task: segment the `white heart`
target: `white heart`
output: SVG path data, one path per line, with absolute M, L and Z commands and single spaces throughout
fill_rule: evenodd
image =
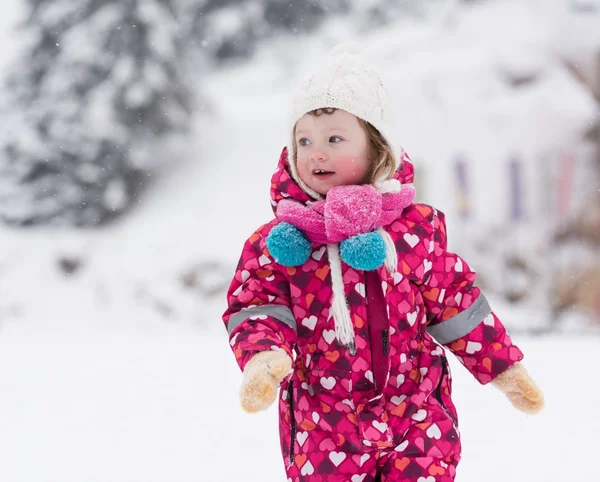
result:
M 407 362 L 407 355 L 405 353 L 401 353 L 400 357 L 400 361 L 402 365 L 403 364 Z
M 417 421 L 421 422 L 422 421 L 426 418 L 427 414 L 426 410 L 422 409 L 419 409 L 416 413 L 412 415 L 412 418 Z
M 457 272 L 461 272 L 463 271 L 463 267 L 462 260 L 459 258 L 458 258 L 454 267 L 455 271 Z
M 320 417 L 318 413 L 313 411 L 312 416 L 314 423 L 318 424 Z
M 435 478 L 433 476 L 429 476 L 427 477 L 419 477 L 417 481 L 418 482 L 435 482 Z
M 409 443 L 408 440 L 406 440 L 403 442 L 394 449 L 396 451 L 400 452 L 405 450 Z
M 465 350 L 468 354 L 473 354 L 476 352 L 480 351 L 482 348 L 482 344 L 478 342 L 476 342 L 468 341 Z
M 395 285 L 399 283 L 403 278 L 403 276 L 401 273 L 397 272 L 395 272 L 393 276 L 393 280 Z
M 244 286 L 243 284 L 239 286 L 233 293 L 234 296 L 238 296 L 243 290 Z
M 229 342 L 232 347 L 234 346 L 240 333 L 241 332 L 237 332 L 231 339 L 230 342 Z
M 314 330 L 315 327 L 317 322 L 317 316 L 313 315 L 308 318 L 304 318 L 301 323 L 304 327 L 305 326 L 311 330 Z
M 263 266 L 268 264 L 272 261 L 264 254 L 260 256 L 259 261 L 260 266 Z
M 300 446 L 302 447 L 307 439 L 308 437 L 308 432 L 299 432 L 297 435 L 297 440 Z
M 432 267 L 432 263 L 428 260 L 424 260 L 423 264 L 424 266 L 424 273 L 428 272 Z
M 445 289 L 441 289 L 440 292 L 438 299 L 438 302 L 441 303 L 444 301 L 446 289 L 444 288 Z
M 433 241 L 430 241 L 428 251 L 430 253 L 432 253 L 435 247 L 435 245 Z
M 301 385 L 303 389 L 307 390 L 311 396 L 314 396 L 314 392 L 313 387 L 305 382 L 304 381 Z
M 406 242 L 413 248 L 419 243 L 419 238 L 417 235 L 413 234 L 405 233 L 403 237 Z
M 360 462 L 360 466 L 362 467 L 366 461 L 370 459 L 370 455 L 368 454 L 363 454 L 361 457 Z
M 334 464 L 337 468 L 345 459 L 347 455 L 343 452 L 330 452 L 329 454 L 329 458 Z
M 407 397 L 406 395 L 402 395 L 400 396 L 393 396 L 390 401 L 396 405 L 400 405 Z
M 311 359 L 311 354 L 307 354 L 306 357 L 306 362 L 305 366 L 309 367 L 312 357 Z
M 312 475 L 314 472 L 314 468 L 311 463 L 310 461 L 307 461 L 301 470 L 301 474 L 304 476 L 308 475 Z
M 357 283 L 355 286 L 355 290 L 363 297 L 365 297 L 365 285 L 362 283 Z
M 265 320 L 267 319 L 267 315 L 254 315 L 256 316 L 252 316 L 248 319 L 253 321 L 260 320 Z
M 351 482 L 363 482 L 363 481 L 366 476 L 366 474 L 361 474 L 363 475 L 353 475 L 351 479 Z
M 371 370 L 367 370 L 365 373 L 365 377 L 372 383 L 373 383 L 373 374 Z
M 420 370 L 421 377 L 420 380 L 421 383 L 424 380 L 426 373 L 427 375 L 428 369 L 427 367 L 421 367 Z
M 495 321 L 494 316 L 491 312 L 484 320 L 484 323 L 489 326 L 495 326 Z
M 427 429 L 426 433 L 429 438 L 433 438 L 439 440 L 441 437 L 441 431 L 438 426 L 434 423 Z
M 462 298 L 463 296 L 461 292 L 458 292 L 455 297 L 456 304 L 459 308 L 462 300 Z
M 335 330 L 323 330 L 322 335 L 325 341 L 329 344 L 331 344 L 334 340 L 336 336 Z
M 345 399 L 341 402 L 347 405 L 352 409 L 354 410 L 354 405 L 353 401 L 348 399 Z
M 372 423 L 375 428 L 382 433 L 386 432 L 386 431 L 388 427 L 387 423 L 383 422 L 379 422 L 376 420 L 375 419 Z
M 335 378 L 331 377 L 321 377 L 320 382 L 323 387 L 329 390 L 330 390 L 335 386 L 336 382 Z
M 317 250 L 312 253 L 312 258 L 318 261 L 320 261 L 327 247 L 323 246 L 321 248 Z
M 383 281 L 382 284 L 382 290 L 385 295 L 387 292 L 388 285 L 386 281 Z
M 414 313 L 408 313 L 407 316 L 407 320 L 411 326 L 414 326 L 415 323 L 417 318 L 417 312 L 412 312 Z
M 434 356 L 441 355 L 445 352 L 444 351 L 442 347 L 438 345 L 430 354 Z
M 405 376 L 402 374 L 401 374 L 397 376 L 396 381 L 396 387 L 399 388 L 405 381 Z
M 245 270 L 243 270 L 241 274 L 241 278 L 242 282 L 246 282 L 250 276 L 250 275 L 249 271 Z

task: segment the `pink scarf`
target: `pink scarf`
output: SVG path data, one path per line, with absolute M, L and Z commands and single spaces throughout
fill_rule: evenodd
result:
M 314 245 L 339 243 L 351 237 L 364 233 L 370 232 L 377 228 L 388 225 L 398 217 L 406 207 L 412 203 L 415 193 L 414 187 L 409 184 L 401 187 L 398 192 L 387 192 L 383 193 L 373 185 L 345 185 L 334 187 L 328 192 L 325 200 L 317 201 L 309 206 L 304 205 L 292 200 L 283 200 L 279 202 L 277 209 L 277 217 L 282 221 L 292 224 L 302 231 Z

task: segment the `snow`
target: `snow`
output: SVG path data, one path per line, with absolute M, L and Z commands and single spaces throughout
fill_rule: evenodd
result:
M 270 178 L 288 134 L 285 108 L 291 80 L 310 67 L 321 52 L 353 35 L 352 26 L 338 21 L 325 26 L 324 34 L 305 41 L 293 38 L 262 47 L 251 64 L 235 65 L 201 79 L 203 102 L 187 157 L 166 162 L 159 181 L 128 216 L 105 228 L 74 231 L 38 228 L 21 231 L 0 226 L 0 480 L 23 482 L 257 480 L 284 481 L 274 409 L 255 416 L 242 414 L 237 399 L 240 376 L 219 318 L 225 307 L 223 284 L 229 281 L 245 238 L 273 215 L 269 201 Z M 450 233 L 460 234 L 451 182 L 451 162 L 459 153 L 475 159 L 472 183 L 477 191 L 476 216 L 484 223 L 509 217 L 499 177 L 515 146 L 527 161 L 535 157 L 542 147 L 555 151 L 571 146 L 597 116 L 597 108 L 588 92 L 555 60 L 559 44 L 566 49 L 565 38 L 556 39 L 560 8 L 549 8 L 537 15 L 522 4 L 531 2 L 497 2 L 446 13 L 434 27 L 406 22 L 363 35 L 367 50 L 393 83 L 401 142 L 423 173 L 421 197 L 448 214 Z M 464 453 L 457 480 L 569 482 L 600 479 L 600 467 L 594 462 L 600 421 L 600 393 L 593 387 L 599 340 L 566 335 L 532 338 L 520 333 L 512 338 L 525 350 L 527 366 L 546 394 L 548 407 L 540 416 L 530 417 L 518 413 L 491 387 L 481 387 L 452 359 L 455 394 L 461 420 Z M 15 54 L 8 47 L 19 11 L 18 0 L 3 1 L 0 7 L 0 71 Z M 489 297 L 500 316 L 519 325 L 545 323 L 543 310 L 518 310 Z M 576 37 L 592 50 L 598 30 L 592 26 Z M 506 79 L 539 76 L 539 81 L 515 90 Z M 116 187 L 110 202 L 118 206 L 121 197 Z M 183 282 L 192 272 L 197 284 Z
M 224 334 L 204 336 L 196 332 L 185 335 L 178 329 L 158 336 L 137 334 L 113 336 L 39 336 L 34 333 L 0 336 L 0 479 L 15 482 L 81 482 L 123 482 L 250 481 L 273 482 L 285 480 L 279 445 L 275 406 L 260 414 L 246 415 L 240 410 L 237 397 L 241 377 Z M 600 469 L 595 461 L 600 420 L 596 408 L 600 403 L 600 393 L 591 386 L 593 375 L 586 367 L 595 367 L 600 341 L 561 338 L 539 340 L 521 338 L 514 340 L 527 352 L 527 366 L 547 397 L 547 409 L 536 417 L 518 413 L 494 387 L 481 386 L 451 357 L 454 390 L 463 440 L 463 457 L 456 480 L 498 482 L 508 480 L 563 482 L 598 480 Z

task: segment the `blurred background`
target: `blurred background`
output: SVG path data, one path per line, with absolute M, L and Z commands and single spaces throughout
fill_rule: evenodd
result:
M 417 200 L 433 205 L 448 215 L 449 248 L 463 256 L 478 272 L 478 283 L 520 344 L 530 349 L 533 370 L 550 384 L 559 369 L 572 381 L 573 365 L 595 366 L 600 336 L 600 0 L 326 0 L 321 2 L 281 0 L 2 0 L 0 12 L 0 367 L 0 480 L 128 480 L 243 480 L 249 466 L 268 472 L 255 480 L 282 480 L 274 413 L 250 419 L 242 417 L 235 398 L 239 377 L 221 320 L 226 291 L 246 237 L 272 217 L 269 195 L 270 178 L 287 139 L 287 97 L 300 76 L 313 69 L 321 56 L 339 42 L 358 40 L 386 77 L 397 117 L 397 139 L 416 165 Z M 539 465 L 528 466 L 531 449 L 500 437 L 496 443 L 522 461 L 510 469 L 533 480 L 585 480 L 600 473 L 592 464 L 543 477 Z M 463 432 L 483 435 L 489 400 L 457 375 L 468 396 L 456 395 L 467 411 Z M 467 473 L 475 480 L 507 480 L 490 469 L 489 449 L 465 443 Z M 259 445 L 253 435 L 267 425 L 272 429 Z M 224 462 L 231 450 L 240 456 L 238 465 Z M 588 436 L 564 421 L 573 438 Z M 502 420 L 519 431 L 524 419 Z M 533 454 L 554 452 L 542 444 Z M 564 414 L 564 405 L 549 413 Z M 506 412 L 504 401 L 492 399 Z

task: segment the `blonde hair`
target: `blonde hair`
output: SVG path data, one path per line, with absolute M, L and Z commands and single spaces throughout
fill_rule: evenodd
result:
M 372 124 L 357 117 L 359 123 L 367 135 L 369 146 L 368 159 L 371 163 L 369 170 L 370 174 L 369 181 L 370 184 L 381 181 L 391 179 L 395 173 L 396 165 L 392 148 L 383 136 Z M 338 109 L 335 108 L 318 108 L 307 113 L 317 117 L 324 114 L 331 115 Z M 294 149 L 293 163 L 297 166 L 297 150 Z M 293 138 L 295 139 L 295 126 L 294 128 Z

